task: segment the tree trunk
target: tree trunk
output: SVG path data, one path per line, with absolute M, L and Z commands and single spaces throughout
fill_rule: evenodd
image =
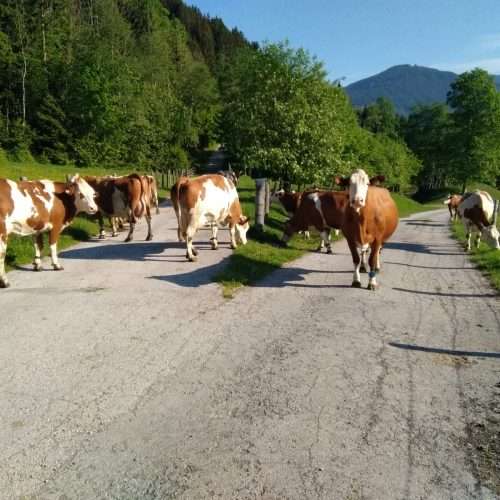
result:
M 265 215 L 269 214 L 270 210 L 270 182 L 266 180 L 265 185 Z

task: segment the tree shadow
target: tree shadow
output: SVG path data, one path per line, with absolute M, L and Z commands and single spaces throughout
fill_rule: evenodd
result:
M 417 221 L 412 219 L 411 221 L 405 221 L 404 223 L 405 225 L 414 226 L 419 226 L 438 227 L 445 227 L 448 225 L 446 224 L 437 222 L 429 221 Z
M 414 345 L 395 342 L 389 342 L 390 346 L 400 349 L 434 353 L 451 355 L 452 356 L 468 356 L 475 357 L 500 358 L 500 352 L 467 351 L 457 350 L 453 350 L 441 348 L 437 348 Z
M 435 296 L 449 297 L 462 298 L 494 298 L 500 296 L 496 293 L 482 294 L 467 294 L 444 292 L 434 292 L 417 290 L 413 290 L 401 288 L 393 287 L 393 290 L 402 292 L 422 295 Z

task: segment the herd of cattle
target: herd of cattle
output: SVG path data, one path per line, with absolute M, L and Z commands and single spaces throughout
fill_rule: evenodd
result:
M 132 241 L 136 221 L 144 216 L 148 225 L 147 241 L 152 239 L 151 219 L 153 208 L 158 214 L 158 193 L 154 176 L 132 174 L 127 176 L 83 177 L 76 175 L 63 182 L 0 179 L 0 289 L 9 286 L 4 264 L 9 234 L 32 235 L 35 254 L 33 265 L 35 271 L 42 269 L 41 258 L 44 232 L 48 232 L 51 258 L 54 270 L 62 270 L 57 254 L 57 243 L 61 231 L 70 224 L 78 212 L 97 215 L 100 227 L 99 238 L 105 238 L 103 217 L 109 217 L 113 236 L 117 235 L 117 225 L 126 220 L 129 224 L 129 231 L 125 241 Z M 377 185 L 384 181 L 382 176 L 371 178 L 362 170 L 357 170 L 349 177 L 336 179 L 337 184 L 346 188 L 338 191 L 310 189 L 300 193 L 277 191 L 271 197 L 280 201 L 290 217 L 285 226 L 282 242 L 286 244 L 295 232 L 306 232 L 313 226 L 321 235 L 321 247 L 331 253 L 330 230 L 342 231 L 351 252 L 354 266 L 352 287 L 361 287 L 360 270 L 369 269 L 368 289 L 375 289 L 377 285 L 376 277 L 381 268 L 380 255 L 383 244 L 394 232 L 398 224 L 398 210 L 388 190 Z M 249 228 L 249 219 L 242 212 L 232 172 L 228 175 L 210 174 L 192 178 L 180 177 L 171 190 L 171 199 L 178 222 L 178 240 L 186 242 L 186 256 L 189 261 L 196 261 L 198 252 L 192 241 L 198 229 L 208 225 L 211 229 L 211 245 L 214 250 L 218 247 L 217 234 L 219 225 L 229 227 L 231 248 L 247 242 L 246 234 Z M 482 190 L 460 196 L 450 196 L 444 203 L 448 204 L 452 218 L 459 216 L 467 228 L 467 248 L 470 249 L 471 231 L 477 231 L 476 246 L 481 237 L 494 248 L 500 249 L 499 233 L 496 227 L 497 207 L 490 195 Z

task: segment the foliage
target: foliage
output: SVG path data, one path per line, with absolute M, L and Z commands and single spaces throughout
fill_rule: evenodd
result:
M 465 186 L 468 180 L 481 180 L 486 181 L 500 177 L 500 94 L 496 89 L 493 78 L 486 71 L 478 69 L 460 75 L 451 86 L 447 101 L 453 111 L 451 115 L 451 144 L 450 148 L 454 177 Z
M 322 183 L 340 169 L 340 158 L 348 128 L 356 121 L 353 112 L 342 89 L 328 82 L 322 64 L 303 50 L 294 50 L 286 43 L 264 45 L 259 51 L 246 49 L 239 52 L 227 72 L 222 91 L 224 105 L 221 123 L 223 141 L 234 156 L 234 161 L 251 169 L 253 177 L 263 175 L 276 179 L 280 178 L 294 183 Z

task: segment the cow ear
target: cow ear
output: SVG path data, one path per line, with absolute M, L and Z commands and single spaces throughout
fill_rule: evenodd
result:
M 348 186 L 350 183 L 350 178 L 344 178 L 337 176 L 335 178 L 335 184 L 341 186 Z
M 377 176 L 370 178 L 370 184 L 373 185 L 380 184 L 384 182 L 385 182 L 385 176 L 383 175 L 377 175 Z
M 65 189 L 65 193 L 72 196 L 73 195 L 75 194 L 76 188 L 75 183 L 71 182 L 68 182 L 66 185 Z

